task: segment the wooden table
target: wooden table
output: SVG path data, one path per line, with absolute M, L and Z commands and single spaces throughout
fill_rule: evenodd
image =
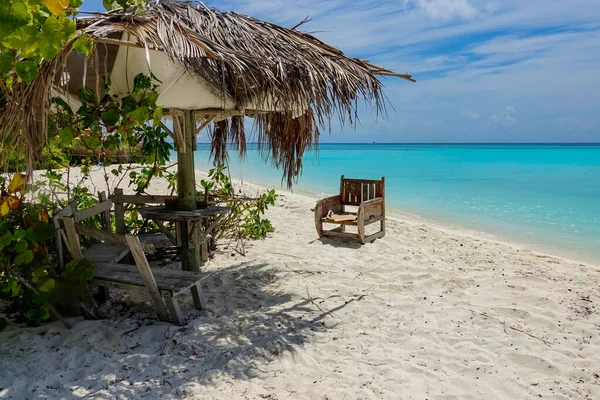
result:
M 208 250 L 206 242 L 206 236 L 211 233 L 216 225 L 227 213 L 232 208 L 221 206 L 210 206 L 203 208 L 199 208 L 192 210 L 183 210 L 162 206 L 154 206 L 137 209 L 144 218 L 151 220 L 170 222 L 175 222 L 177 229 L 177 246 L 181 248 L 181 252 L 182 266 L 183 270 L 195 271 L 199 271 L 200 267 L 200 258 L 204 262 L 208 260 Z M 203 222 L 211 217 L 217 217 L 209 226 L 203 226 Z

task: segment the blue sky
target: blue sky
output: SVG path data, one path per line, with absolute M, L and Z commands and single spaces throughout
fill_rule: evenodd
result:
M 600 0 L 505 0 L 501 1 L 465 0 L 294 0 L 206 0 L 205 4 L 224 10 L 231 10 L 290 27 L 308 16 L 313 20 L 302 28 L 354 57 L 364 58 L 398 72 L 407 72 L 417 79 L 416 85 L 397 79 L 385 79 L 386 93 L 390 103 L 387 119 L 377 118 L 366 106 L 361 113 L 361 123 L 357 128 L 333 126 L 332 135 L 322 135 L 323 142 L 600 142 Z M 102 10 L 101 0 L 85 0 L 82 10 Z

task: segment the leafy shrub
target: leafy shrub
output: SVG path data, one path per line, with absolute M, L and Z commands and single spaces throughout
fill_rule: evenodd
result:
M 227 169 L 223 164 L 217 163 L 209 172 L 206 180 L 201 180 L 200 185 L 202 189 L 198 194 L 222 203 L 231 208 L 230 214 L 217 225 L 214 231 L 215 235 L 214 240 L 228 234 L 248 239 L 265 239 L 269 233 L 274 232 L 274 228 L 269 220 L 263 217 L 268 207 L 274 205 L 276 200 L 277 196 L 274 190 L 270 190 L 256 197 L 251 197 L 244 195 L 236 195 L 233 185 L 227 173 Z M 239 223 L 239 231 L 237 228 Z

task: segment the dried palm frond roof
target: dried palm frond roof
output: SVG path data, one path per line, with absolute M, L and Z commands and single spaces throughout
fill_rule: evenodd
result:
M 142 48 L 149 60 L 149 52 L 161 52 L 167 55 L 170 61 L 182 65 L 186 71 L 219 91 L 224 99 L 229 99 L 238 113 L 255 116 L 258 139 L 277 166 L 282 168 L 289 185 L 300 172 L 304 150 L 318 141 L 319 129 L 336 116 L 343 122 L 357 123 L 357 101 L 361 98 L 373 105 L 378 112 L 386 110 L 379 76 L 396 76 L 412 81 L 411 75 L 398 74 L 360 59 L 348 57 L 339 50 L 308 34 L 233 12 L 222 12 L 205 6 L 201 3 L 165 1 L 149 4 L 146 14 L 142 15 L 120 11 L 94 14 L 90 17 L 77 19 L 78 35 L 86 33 L 95 41 L 95 53 L 90 56 L 97 66 L 84 71 L 89 86 L 90 76 L 99 77 L 104 71 L 114 75 L 120 71 L 110 71 L 106 63 L 111 53 L 124 49 Z M 45 62 L 37 79 L 30 84 L 17 84 L 7 96 L 7 103 L 0 111 L 0 139 L 6 139 L 15 129 L 22 134 L 11 137 L 14 142 L 27 142 L 29 167 L 45 140 L 45 123 L 49 101 L 63 66 L 77 53 L 71 51 L 70 42 L 56 59 Z M 244 121 L 234 113 L 215 124 L 212 138 L 215 158 L 224 157 L 227 141 L 237 143 L 241 152 L 245 149 Z M 196 110 L 198 116 L 203 110 Z

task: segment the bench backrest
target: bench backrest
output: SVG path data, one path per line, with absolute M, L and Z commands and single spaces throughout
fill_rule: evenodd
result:
M 363 202 L 377 198 L 385 198 L 385 179 L 383 176 L 381 180 L 353 179 L 346 178 L 342 174 L 340 185 L 340 191 L 341 201 L 343 205 L 359 206 Z
M 128 247 L 132 254 L 138 271 L 144 283 L 144 286 L 148 289 L 153 305 L 161 320 L 167 320 L 168 316 L 164 304 L 161 299 L 161 295 L 149 264 L 144 253 L 153 253 L 154 247 L 150 244 L 142 243 L 138 236 L 117 234 L 104 231 L 89 227 L 85 225 L 76 223 L 74 217 L 67 216 L 61 218 L 64 228 L 66 243 L 68 249 L 74 259 L 81 260 L 84 258 L 80 245 L 79 236 L 85 236 L 106 242 L 124 245 Z
M 73 218 L 74 222 L 77 223 L 96 215 L 100 214 L 102 223 L 107 232 L 111 232 L 110 210 L 112 206 L 112 202 L 110 200 L 106 200 L 106 196 L 104 192 L 100 192 L 99 196 L 101 200 L 97 205 L 83 210 L 77 210 L 75 201 L 71 201 L 66 207 L 54 214 L 53 219 L 57 249 L 59 266 L 62 268 L 64 266 L 63 243 L 63 236 L 61 233 L 61 223 L 63 218 L 68 217 Z

